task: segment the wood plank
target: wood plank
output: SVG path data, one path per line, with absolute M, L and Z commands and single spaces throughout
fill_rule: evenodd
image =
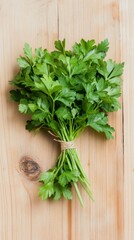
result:
M 123 183 L 125 183 L 125 240 L 132 240 L 134 236 L 132 224 L 134 220 L 134 213 L 133 202 L 134 198 L 133 189 L 134 182 L 133 175 L 133 128 L 130 135 L 130 128 L 133 124 L 133 118 L 134 114 L 131 105 L 133 98 L 133 87 L 132 78 L 133 68 L 132 64 L 133 58 L 133 35 L 131 29 L 133 26 L 133 16 L 134 2 L 130 0 L 129 3 L 124 0 L 96 0 L 92 1 L 86 0 L 42 0 L 38 1 L 34 0 L 11 0 L 0 1 L 0 93 L 0 132 L 1 136 L 0 153 L 0 206 L 1 212 L 0 239 L 5 240 L 40 240 L 49 240 L 53 239 L 58 240 L 101 240 L 124 240 L 123 225 Z M 86 208 L 82 209 L 74 191 L 74 197 L 72 202 L 68 202 L 64 200 L 57 202 L 48 201 L 43 203 L 37 196 L 38 184 L 29 181 L 20 174 L 18 164 L 20 160 L 23 156 L 28 155 L 38 162 L 43 170 L 45 170 L 51 167 L 60 151 L 59 147 L 47 133 L 42 133 L 35 135 L 24 130 L 24 126 L 26 118 L 17 112 L 16 104 L 12 103 L 9 99 L 9 86 L 8 81 L 12 79 L 17 70 L 16 65 L 16 59 L 21 52 L 25 41 L 34 47 L 42 46 L 52 49 L 54 40 L 59 37 L 61 39 L 66 38 L 68 49 L 75 41 L 79 41 L 81 38 L 90 39 L 95 38 L 97 42 L 105 38 L 109 38 L 110 44 L 108 58 L 112 58 L 119 62 L 122 58 L 126 63 L 126 68 L 124 78 L 129 81 L 124 81 L 124 94 L 123 98 L 125 131 L 124 129 L 125 140 L 124 157 L 125 157 L 124 168 L 124 180 L 123 177 L 123 155 L 122 110 L 116 113 L 110 114 L 109 122 L 116 128 L 115 139 L 107 141 L 93 131 L 89 130 L 85 131 L 76 142 L 79 154 L 83 165 L 92 185 L 95 202 L 91 202 L 83 190 L 81 191 Z
M 85 239 L 98 240 L 102 239 L 105 240 L 109 240 L 113 239 L 116 240 L 123 239 L 123 159 L 122 136 L 122 111 L 110 114 L 110 123 L 116 128 L 115 139 L 113 140 L 107 141 L 102 137 L 92 131 L 86 131 L 77 141 L 79 153 L 84 167 L 91 182 L 94 194 L 95 202 L 93 203 L 89 200 L 85 193 L 81 189 L 85 204 L 85 208 L 82 210 L 76 197 L 75 196 L 71 206 L 71 228 L 70 232 L 71 234 L 70 239 L 77 240 Z M 120 61 L 121 50 L 120 49 L 120 25 L 119 6 L 118 1 L 104 0 L 100 1 L 76 0 L 72 1 L 68 0 L 59 1 L 59 39 L 67 38 L 67 48 L 69 48 L 75 41 L 79 41 L 81 38 L 90 39 L 95 38 L 97 42 L 105 38 L 108 38 L 110 42 L 110 47 L 108 57 L 115 59 L 116 61 Z
M 57 1 L 43 0 L 38 1 L 28 0 L 30 1 L 22 0 L 18 1 L 14 0 L 12 1 L 6 0 L 0 2 L 0 75 L 0 112 L 0 134 L 1 138 L 0 151 L 0 167 L 1 171 L 0 178 L 0 204 L 1 214 L 0 235 L 0 239 L 5 240 L 21 240 L 53 239 L 58 240 L 67 239 L 68 234 L 67 207 L 67 201 L 53 202 L 42 202 L 37 195 L 37 184 L 29 182 L 18 171 L 18 164 L 21 158 L 26 155 L 30 156 L 39 163 L 43 170 L 48 169 L 54 162 L 59 150 L 57 147 L 58 144 L 53 144 L 52 138 L 45 133 L 42 133 L 36 136 L 26 131 L 24 127 L 26 118 L 17 112 L 17 105 L 13 103 L 9 100 L 9 82 L 17 70 L 16 66 L 17 66 L 16 58 L 22 53 L 22 49 L 25 42 L 28 42 L 33 48 L 41 46 L 47 48 L 52 49 L 54 40 L 58 38 Z
M 124 226 L 124 230 L 125 240 L 132 240 L 134 237 L 134 229 L 133 225 L 134 221 L 134 169 L 134 149 L 133 145 L 134 129 L 133 125 L 134 121 L 134 110 L 133 106 L 134 100 L 134 89 L 133 72 L 134 50 L 134 44 L 133 46 L 134 39 L 134 35 L 133 31 L 134 21 L 133 17 L 134 13 L 134 1 L 128 1 L 122 0 L 124 1 L 120 1 L 121 9 L 120 7 L 121 23 L 121 48 L 122 58 L 125 63 L 125 68 L 123 84 L 123 97 L 124 119 Z

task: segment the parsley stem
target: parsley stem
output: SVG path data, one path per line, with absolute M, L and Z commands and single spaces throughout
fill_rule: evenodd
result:
M 83 208 L 84 206 L 83 201 L 78 188 L 76 183 L 74 181 L 73 184 L 74 186 L 79 199 L 82 206 Z M 70 170 L 74 169 L 72 168 L 69 160 L 67 156 L 67 160 Z
M 81 196 L 78 188 L 76 183 L 74 182 L 73 184 L 77 193 L 79 199 L 82 207 L 84 207 L 84 204 Z

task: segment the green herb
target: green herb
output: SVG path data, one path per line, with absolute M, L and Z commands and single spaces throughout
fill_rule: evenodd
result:
M 24 46 L 24 57 L 17 58 L 20 69 L 18 73 L 10 84 L 18 88 L 10 91 L 12 99 L 19 103 L 18 109 L 21 113 L 30 115 L 32 119 L 27 121 L 26 127 L 29 131 L 36 130 L 43 128 L 47 129 L 55 134 L 60 141 L 73 141 L 88 126 L 100 133 L 105 135 L 107 139 L 113 138 L 114 128 L 108 124 L 107 112 L 117 111 L 120 107 L 118 99 L 121 94 L 121 77 L 123 70 L 124 64 L 115 62 L 111 60 L 104 60 L 109 44 L 107 39 L 96 45 L 94 40 L 86 41 L 83 38 L 79 43 L 75 43 L 71 51 L 65 50 L 65 39 L 62 41 L 55 41 L 55 51 L 50 52 L 46 49 L 38 48 L 32 55 L 32 48 L 26 43 Z M 82 206 L 83 204 L 82 198 L 78 186 L 78 181 L 92 199 L 92 193 L 90 185 L 82 167 L 76 149 L 66 149 L 60 154 L 54 167 L 41 175 L 39 180 L 42 184 L 39 190 L 39 195 L 44 200 L 51 198 L 58 200 L 63 196 L 67 199 L 72 199 L 71 187 L 74 186 Z

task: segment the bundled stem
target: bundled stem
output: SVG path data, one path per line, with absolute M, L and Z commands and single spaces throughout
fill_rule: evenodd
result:
M 41 174 L 40 180 L 45 184 L 40 187 L 39 195 L 43 198 L 42 199 L 46 198 L 51 197 L 57 200 L 58 199 L 63 195 L 64 197 L 68 199 L 72 199 L 72 195 L 71 188 L 73 185 L 78 196 L 80 202 L 82 206 L 84 206 L 82 198 L 79 190 L 78 183 L 79 182 L 83 188 L 87 193 L 92 200 L 93 200 L 92 195 L 92 193 L 90 185 L 86 175 L 82 167 L 76 148 L 72 148 L 67 148 L 63 150 L 57 160 L 56 166 L 45 173 Z M 60 130 L 59 129 L 61 137 L 62 135 L 62 140 L 56 140 L 59 142 L 69 142 L 73 139 L 74 133 L 73 129 L 71 124 L 70 123 L 71 128 L 70 131 L 66 131 L 66 126 L 62 123 L 64 122 L 59 122 Z M 49 192 L 46 195 L 46 192 L 48 185 L 53 186 L 53 190 Z M 46 174 L 50 175 L 46 180 Z M 70 133 L 69 137 L 67 132 L 68 132 Z M 78 129 L 79 133 L 80 129 Z

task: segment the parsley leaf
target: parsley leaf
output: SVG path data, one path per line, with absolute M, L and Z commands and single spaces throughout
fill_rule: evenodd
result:
M 71 50 L 67 50 L 65 46 L 65 38 L 63 41 L 59 40 L 55 41 L 55 50 L 51 52 L 48 49 L 36 48 L 34 52 L 29 44 L 25 42 L 24 49 L 24 56 L 21 56 L 17 59 L 20 69 L 18 73 L 10 83 L 14 89 L 9 92 L 13 101 L 18 102 L 18 110 L 23 114 L 27 114 L 29 119 L 26 123 L 26 129 L 30 131 L 38 131 L 44 128 L 48 130 L 58 137 L 60 142 L 68 142 L 73 141 L 87 126 L 102 134 L 108 139 L 113 138 L 114 128 L 108 124 L 108 113 L 116 111 L 121 107 L 119 100 L 121 93 L 121 76 L 123 72 L 124 63 L 117 63 L 111 59 L 105 61 L 105 57 L 109 47 L 108 39 L 105 39 L 96 45 L 95 40 L 87 40 L 81 39 L 81 41 L 74 44 Z M 63 197 L 67 199 L 72 199 L 71 187 L 74 186 L 82 207 L 83 205 L 82 198 L 78 186 L 78 181 L 92 200 L 93 199 L 90 185 L 82 167 L 76 149 L 71 148 L 63 150 L 58 158 L 54 167 L 41 174 L 39 180 L 41 184 L 39 191 L 39 196 L 44 200 L 51 198 L 57 200 Z
M 32 49 L 28 43 L 25 43 L 24 47 L 23 51 L 24 49 L 24 53 L 26 57 L 30 60 L 32 59 Z

